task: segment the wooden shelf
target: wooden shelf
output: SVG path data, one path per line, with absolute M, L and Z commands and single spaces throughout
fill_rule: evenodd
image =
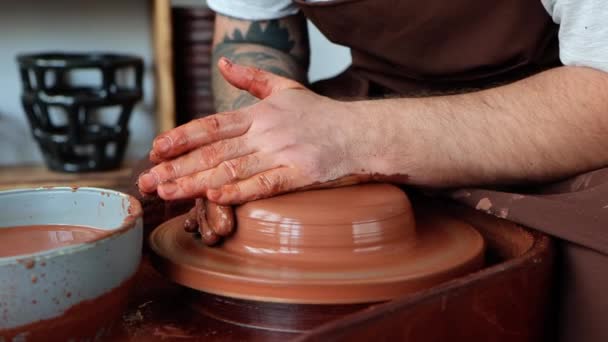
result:
M 152 0 L 152 13 L 151 27 L 154 44 L 154 61 L 156 109 L 156 126 L 159 133 L 175 127 L 176 117 L 175 109 L 173 71 L 171 9 L 171 0 Z M 133 163 L 125 162 L 125 166 L 116 171 L 84 173 L 62 173 L 50 171 L 43 165 L 24 165 L 0 167 L 0 190 L 49 186 L 88 186 L 114 189 L 124 191 L 130 187 L 131 166 Z
M 158 133 L 163 132 L 175 127 L 176 121 L 176 117 L 174 93 L 172 32 L 171 17 L 171 0 L 154 0 L 153 5 L 153 26 L 154 50 L 156 81 L 156 113 L 157 129 Z

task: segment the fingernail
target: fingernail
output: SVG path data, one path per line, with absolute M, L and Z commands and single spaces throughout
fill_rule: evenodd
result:
M 149 156 L 149 161 L 155 164 L 159 163 L 161 160 L 161 159 L 154 151 L 150 151 Z
M 163 183 L 158 187 L 161 188 L 163 193 L 167 195 L 170 195 L 175 193 L 178 189 L 176 182 L 172 181 L 168 181 Z
M 168 152 L 171 147 L 172 143 L 170 138 L 166 137 L 162 137 L 155 140 L 153 146 L 155 150 L 162 154 Z
M 231 67 L 233 62 L 226 57 L 222 57 L 220 60 L 220 64 L 221 63 L 223 67 Z
M 139 185 L 147 190 L 154 190 L 156 187 L 158 183 L 158 178 L 155 173 L 152 173 L 148 171 L 139 176 Z

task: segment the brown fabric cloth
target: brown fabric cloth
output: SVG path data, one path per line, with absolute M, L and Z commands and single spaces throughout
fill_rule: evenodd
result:
M 450 1 L 434 0 L 417 1 L 411 0 L 337 0 L 324 2 L 308 3 L 303 0 L 296 0 L 305 14 L 331 41 L 350 47 L 353 61 L 351 68 L 359 77 L 394 93 L 401 94 L 424 91 L 441 92 L 482 87 L 514 80 L 546 68 L 559 65 L 557 28 L 539 0 L 454 0 Z
M 331 97 L 371 97 L 392 94 L 411 96 L 465 92 L 511 82 L 551 67 L 559 66 L 557 29 L 539 0 L 456 0 L 452 1 L 434 0 L 337 0 L 315 3 L 296 0 L 303 12 L 333 42 L 351 47 L 353 62 L 348 70 L 334 79 L 318 82 L 312 88 Z M 603 296 L 603 290 L 608 288 L 608 168 L 593 171 L 559 182 L 520 189 L 461 189 L 447 193 L 453 199 L 483 211 L 549 234 L 562 240 L 561 247 L 560 279 L 555 281 L 560 289 L 560 321 L 557 327 L 561 341 L 608 341 L 608 325 L 603 323 L 608 320 L 608 296 Z

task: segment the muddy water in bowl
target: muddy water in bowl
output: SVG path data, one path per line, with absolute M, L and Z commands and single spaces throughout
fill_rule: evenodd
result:
M 29 189 L 0 192 L 0 341 L 71 341 L 107 339 L 113 324 L 121 315 L 126 305 L 133 278 L 141 259 L 142 225 L 141 218 L 142 212 L 139 202 L 130 196 L 113 191 L 91 188 L 52 188 L 48 189 Z
M 81 226 L 59 225 L 30 225 L 28 226 L 19 226 L 0 229 L 0 257 L 9 257 L 49 250 L 87 242 L 92 242 L 108 235 L 107 231 L 90 227 Z

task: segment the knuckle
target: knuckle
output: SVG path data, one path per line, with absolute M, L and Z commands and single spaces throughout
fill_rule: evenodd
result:
M 241 201 L 244 195 L 240 186 L 239 183 L 234 183 L 232 184 L 223 186 L 222 189 L 222 198 L 223 202 L 218 202 L 221 203 L 235 201 Z
M 252 80 L 256 82 L 264 81 L 267 77 L 267 72 L 258 67 L 253 67 L 249 70 L 251 70 L 252 76 Z
M 188 146 L 189 142 L 189 139 L 188 135 L 181 131 L 179 131 L 175 133 L 173 137 L 169 137 L 173 142 L 173 147 L 179 150 L 183 149 L 184 147 Z
M 179 177 L 179 166 L 174 162 L 167 162 L 163 164 L 162 170 L 163 174 L 163 178 L 164 177 L 168 179 L 174 179 L 178 177 Z
M 291 182 L 290 178 L 281 174 L 277 174 L 277 182 L 276 180 L 277 188 L 277 192 L 283 192 L 287 190 L 291 187 Z
M 234 160 L 226 160 L 220 164 L 223 170 L 228 177 L 229 181 L 232 182 L 236 180 L 240 179 L 240 175 L 241 171 L 238 163 Z
M 217 115 L 212 115 L 204 118 L 196 119 L 196 123 L 200 126 L 201 130 L 202 130 L 211 137 L 214 137 L 218 135 L 221 129 L 221 124 L 219 120 Z
M 240 195 L 242 192 L 240 185 L 237 183 L 232 185 L 231 186 L 231 191 L 229 193 L 231 194 Z
M 192 176 L 190 181 L 191 185 L 191 188 L 196 189 L 195 193 L 196 192 L 201 192 L 205 190 L 206 188 L 206 180 L 207 180 L 205 176 L 201 174 L 197 174 L 193 176 Z
M 200 158 L 201 166 L 206 169 L 213 167 L 218 163 L 220 156 L 221 152 L 215 144 L 212 144 L 203 146 L 200 150 Z
M 261 193 L 264 194 L 268 194 L 273 192 L 274 185 L 274 181 L 276 181 L 276 177 L 269 177 L 268 175 L 262 174 L 256 178 L 258 187 L 259 187 Z
M 223 140 L 216 142 L 218 143 L 213 144 L 216 151 L 219 157 L 225 157 L 238 154 L 237 153 L 240 148 L 238 142 L 234 140 L 230 139 L 228 140 Z
M 246 166 L 246 170 L 242 170 L 241 173 L 248 175 L 257 171 L 258 170 L 261 163 L 261 161 L 259 157 L 255 155 L 250 155 L 245 158 L 245 162 L 240 165 L 245 166 Z

